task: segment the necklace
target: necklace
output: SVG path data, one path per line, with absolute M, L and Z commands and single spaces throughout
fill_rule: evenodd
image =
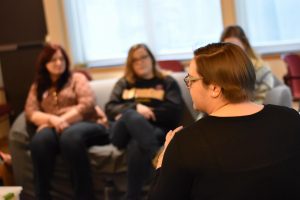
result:
M 52 96 L 54 100 L 54 103 L 57 107 L 58 103 L 58 95 L 56 91 L 53 91 L 52 94 Z

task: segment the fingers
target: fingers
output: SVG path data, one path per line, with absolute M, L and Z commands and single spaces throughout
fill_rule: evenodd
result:
M 139 113 L 147 119 L 150 120 L 156 121 L 156 118 L 154 113 L 151 108 L 142 104 L 137 104 L 137 112 Z
M 166 136 L 166 140 L 168 140 L 172 139 L 173 135 L 174 137 L 174 133 L 171 129 L 167 134 Z
M 177 128 L 173 130 L 173 132 L 177 132 L 181 130 L 182 128 L 183 130 L 183 126 L 181 126 L 177 127 Z
M 183 126 L 180 126 L 178 127 L 173 130 L 171 130 L 167 133 L 166 138 L 166 139 L 174 136 L 175 134 L 176 133 L 182 129 L 183 129 Z
M 64 130 L 69 127 L 69 124 L 66 122 L 63 121 L 61 122 L 56 126 L 55 127 L 56 132 L 59 133 L 60 133 Z
M 0 152 L 0 155 L 4 162 L 5 163 L 10 165 L 11 163 L 11 155 L 6 153 Z
M 167 146 L 172 139 L 176 133 L 182 129 L 183 129 L 183 126 L 178 126 L 180 127 L 175 128 L 177 129 L 171 130 L 167 133 L 166 138 L 165 145 Z
M 107 128 L 108 128 L 108 120 L 106 119 L 101 118 L 97 120 L 97 123 L 102 125 Z
M 116 121 L 122 117 L 122 114 L 118 114 L 115 118 Z
M 149 118 L 147 119 L 153 119 L 151 120 L 156 121 L 156 118 L 154 112 L 151 110 L 149 110 L 148 115 L 149 113 Z
M 162 163 L 165 151 L 167 148 L 170 142 L 176 133 L 182 129 L 184 127 L 182 126 L 178 126 L 180 127 L 175 128 L 177 129 L 171 130 L 166 134 L 165 144 L 164 142 L 164 148 L 162 152 L 160 154 L 158 158 L 157 165 L 156 164 L 156 169 L 160 168 L 162 165 Z

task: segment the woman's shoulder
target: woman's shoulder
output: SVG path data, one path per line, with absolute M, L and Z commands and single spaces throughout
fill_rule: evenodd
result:
M 86 76 L 84 74 L 76 72 L 72 72 L 70 75 L 70 79 L 74 81 L 80 80 L 84 80 L 88 81 Z
M 36 92 L 38 87 L 37 83 L 35 82 L 34 82 L 30 85 L 29 92 L 29 93 Z
M 165 75 L 160 78 L 160 79 L 164 85 L 172 87 L 172 86 L 177 85 L 178 85 L 177 81 L 176 80 L 173 76 L 169 74 L 165 74 Z
M 264 105 L 264 109 L 270 112 L 277 112 L 288 113 L 292 113 L 296 114 L 295 113 L 299 114 L 298 111 L 297 111 L 294 109 L 289 107 L 277 105 L 267 104 L 268 105 Z
M 169 81 L 175 81 L 175 79 L 176 78 L 172 77 L 171 73 L 163 73 L 161 77 L 162 80 Z
M 273 117 L 277 117 L 276 116 L 282 119 L 283 120 L 288 120 L 293 119 L 300 120 L 300 116 L 299 112 L 292 108 L 290 108 L 285 106 L 273 105 L 269 104 L 264 106 L 264 113 L 266 113 L 266 115 L 269 115 Z
M 128 80 L 124 77 L 122 77 L 117 80 L 115 85 L 124 86 L 129 84 Z
M 204 117 L 183 128 L 178 135 L 179 135 L 180 140 L 188 140 L 192 139 L 192 141 L 194 137 L 201 137 L 201 135 L 205 134 L 206 131 L 207 133 L 207 127 L 210 127 L 210 123 L 212 122 L 205 117 Z

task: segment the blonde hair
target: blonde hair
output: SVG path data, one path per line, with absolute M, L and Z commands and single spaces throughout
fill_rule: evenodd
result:
M 155 58 L 153 54 L 150 50 L 146 44 L 139 43 L 139 44 L 134 45 L 129 49 L 126 63 L 125 72 L 124 76 L 127 81 L 131 83 L 135 83 L 137 79 L 138 78 L 133 69 L 133 61 L 134 63 L 133 55 L 135 51 L 141 48 L 143 48 L 146 50 L 150 57 L 152 64 L 152 66 L 154 77 L 162 78 L 164 77 L 162 73 L 157 67 L 157 63 Z

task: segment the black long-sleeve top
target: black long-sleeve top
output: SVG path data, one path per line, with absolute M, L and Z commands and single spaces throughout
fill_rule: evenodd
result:
M 107 115 L 110 120 L 114 120 L 117 115 L 123 112 L 128 109 L 136 109 L 136 105 L 139 103 L 148 106 L 152 108 L 156 118 L 156 121 L 149 121 L 153 124 L 157 126 L 166 131 L 176 128 L 182 116 L 183 104 L 181 93 L 179 87 L 177 83 L 171 76 L 166 76 L 161 79 L 156 77 L 152 79 L 148 80 L 141 79 L 136 81 L 134 84 L 130 84 L 125 78 L 121 78 L 115 85 L 109 100 L 105 107 L 105 111 Z
M 184 129 L 176 134 L 167 148 L 161 168 L 157 172 L 150 196 L 149 200 L 165 200 L 169 199 L 176 200 L 244 200 L 300 199 L 300 118 L 299 113 L 292 109 L 271 105 L 266 105 L 262 111 L 248 116 L 232 117 L 221 117 L 207 116 Z

